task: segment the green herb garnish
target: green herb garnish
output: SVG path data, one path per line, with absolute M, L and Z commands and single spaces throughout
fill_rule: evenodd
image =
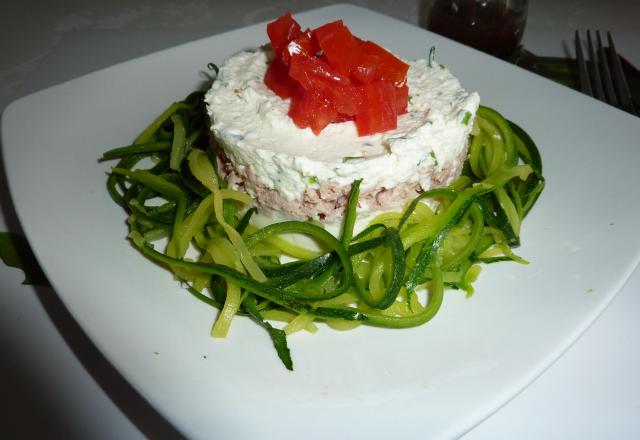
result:
M 439 164 L 438 160 L 434 151 L 432 149 L 429 153 L 430 157 L 434 160 L 434 166 L 436 166 L 436 168 Z
M 432 46 L 429 51 L 428 58 L 428 67 L 432 68 L 435 64 L 435 50 L 436 52 L 435 46 Z

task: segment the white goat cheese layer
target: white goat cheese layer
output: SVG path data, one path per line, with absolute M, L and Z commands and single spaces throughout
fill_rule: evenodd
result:
M 419 183 L 425 191 L 431 187 L 430 175 L 446 168 L 460 169 L 460 163 L 479 103 L 479 94 L 466 92 L 448 69 L 437 64 L 430 68 L 424 59 L 410 62 L 407 80 L 409 91 L 408 113 L 399 116 L 397 129 L 383 133 L 359 137 L 352 121 L 330 124 L 317 137 L 309 128 L 299 129 L 287 114 L 290 101 L 279 98 L 264 84 L 263 77 L 272 57 L 270 49 L 261 48 L 254 50 L 241 52 L 225 61 L 205 98 L 213 134 L 233 165 L 246 167 L 250 175 L 263 186 L 276 190 L 288 201 L 300 200 L 306 190 L 316 188 L 323 182 L 329 182 L 342 186 L 350 186 L 355 179 L 362 179 L 361 192 L 373 191 L 377 188 L 393 188 L 400 184 Z M 399 200 L 398 207 L 406 201 Z

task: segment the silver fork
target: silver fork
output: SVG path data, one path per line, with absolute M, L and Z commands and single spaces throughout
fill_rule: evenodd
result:
M 577 62 L 579 79 L 579 87 L 582 92 L 635 115 L 640 115 L 634 107 L 631 95 L 611 34 L 607 31 L 608 45 L 608 51 L 604 49 L 599 31 L 596 31 L 597 51 L 594 46 L 590 31 L 586 31 L 587 41 L 587 48 L 589 56 L 589 62 L 585 61 L 579 33 L 576 29 L 575 36 L 576 58 Z

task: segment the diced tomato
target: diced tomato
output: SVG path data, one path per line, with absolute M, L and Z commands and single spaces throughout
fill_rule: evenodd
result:
M 296 89 L 298 86 L 294 80 L 289 75 L 287 66 L 279 59 L 275 59 L 269 66 L 264 77 L 264 83 L 278 96 L 283 99 L 291 98 L 294 94 Z
M 320 48 L 316 40 L 312 37 L 311 30 L 309 29 L 301 33 L 295 38 L 288 43 L 281 53 L 281 58 L 285 65 L 289 65 L 291 56 L 293 54 L 302 54 L 311 57 L 315 56 L 320 50 Z
M 332 90 L 332 98 L 335 103 L 336 111 L 345 117 L 353 117 L 362 111 L 366 108 L 363 88 L 360 86 L 350 85 L 352 86 L 334 87 Z
M 403 86 L 395 88 L 396 104 L 396 110 L 398 115 L 402 114 L 407 113 L 408 109 L 408 85 L 404 84 Z
M 290 41 L 297 37 L 301 32 L 301 27 L 292 17 L 290 12 L 285 12 L 283 15 L 267 25 L 267 32 L 273 48 L 278 57 Z
M 324 25 L 312 31 L 308 29 L 303 32 L 290 13 L 286 13 L 267 26 L 267 32 L 275 52 L 276 57 L 265 73 L 264 83 L 282 99 L 292 98 L 288 114 L 299 128 L 309 128 L 317 135 L 330 123 L 354 120 L 360 136 L 396 129 L 397 115 L 408 112 L 408 87 L 406 83 L 406 76 L 409 66 L 386 50 L 372 42 L 362 40 L 352 35 L 341 19 Z
M 355 120 L 359 137 L 394 129 L 397 127 L 397 117 L 395 88 L 391 82 L 382 80 L 363 85 L 364 91 L 366 110 L 357 114 Z
M 378 60 L 378 56 L 370 54 L 366 54 L 361 52 L 361 55 L 358 63 L 354 67 L 351 72 L 351 78 L 356 81 L 362 84 L 366 84 L 372 82 L 376 75 Z
M 329 88 L 335 86 L 346 86 L 351 84 L 349 78 L 336 71 L 329 65 L 321 60 L 317 57 L 311 57 L 299 54 L 292 54 L 289 70 L 289 75 L 298 82 L 307 90 Z
M 360 47 L 349 30 L 346 26 L 342 26 L 320 40 L 319 44 L 331 66 L 344 75 L 348 77 L 352 70 L 359 62 L 361 55 Z
M 331 102 L 339 114 L 340 113 L 349 116 L 354 116 L 363 106 L 363 94 L 358 88 L 351 85 L 349 79 L 345 76 L 339 74 L 328 65 L 322 61 L 315 57 L 307 57 L 300 55 L 293 55 L 291 62 L 289 72 L 290 77 L 298 82 L 302 88 L 309 92 L 315 92 Z
M 325 38 L 329 35 L 334 32 L 338 29 L 344 27 L 343 20 L 338 20 L 333 22 L 327 23 L 319 27 L 312 31 L 313 35 L 318 42 L 319 43 Z
M 338 114 L 335 108 L 329 99 L 316 91 L 307 91 L 300 86 L 292 99 L 288 114 L 299 128 L 311 128 L 314 134 L 318 135 L 327 125 L 337 119 Z
M 404 84 L 409 67 L 409 65 L 405 63 L 383 48 L 370 41 L 366 41 L 361 45 L 361 50 L 366 54 L 378 56 L 378 61 L 375 78 L 392 82 L 395 86 L 400 86 Z

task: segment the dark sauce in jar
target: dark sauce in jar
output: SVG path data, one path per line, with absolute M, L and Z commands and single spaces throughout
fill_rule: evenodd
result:
M 501 57 L 505 57 L 512 53 L 518 46 L 523 34 L 526 22 L 526 2 L 519 2 L 523 5 L 518 9 L 513 9 L 508 5 L 509 1 L 485 0 L 434 0 L 429 12 L 427 23 L 427 29 L 483 51 Z

